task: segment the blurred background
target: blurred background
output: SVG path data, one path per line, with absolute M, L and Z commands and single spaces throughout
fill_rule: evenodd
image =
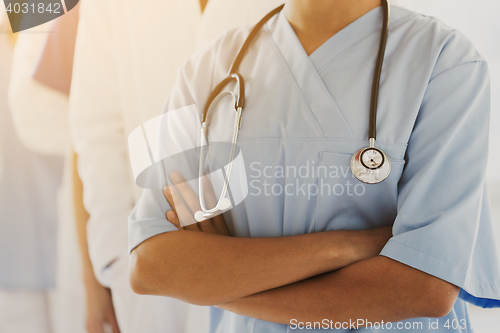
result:
M 12 226 L 0 221 L 0 287 L 30 289 L 36 292 L 25 293 L 11 292 L 0 289 L 0 332 L 4 333 L 2 315 L 8 316 L 12 308 L 4 304 L 14 304 L 25 308 L 26 315 L 18 314 L 17 320 L 27 325 L 20 333 L 33 333 L 29 325 L 39 328 L 35 332 L 79 333 L 88 332 L 118 332 L 113 303 L 134 303 L 137 307 L 122 311 L 122 322 L 133 321 L 140 316 L 151 324 L 155 308 L 160 313 L 168 312 L 158 300 L 141 298 L 140 303 L 127 285 L 126 258 L 118 260 L 113 256 L 112 246 L 126 253 L 126 224 L 116 228 L 112 224 L 104 229 L 89 228 L 89 234 L 103 230 L 110 238 L 96 237 L 94 244 L 87 240 L 87 222 L 91 221 L 83 203 L 83 185 L 77 170 L 77 157 L 70 143 L 70 108 L 82 124 L 94 117 L 119 125 L 111 130 L 104 128 L 103 137 L 114 131 L 115 151 L 128 166 L 125 150 L 127 130 L 151 118 L 144 110 L 158 110 L 162 108 L 177 68 L 195 49 L 220 34 L 223 30 L 254 22 L 282 1 L 274 0 L 215 0 L 207 6 L 202 21 L 200 15 L 205 9 L 206 1 L 192 1 L 197 6 L 185 4 L 184 16 L 163 18 L 168 4 L 176 1 L 156 1 L 157 9 L 152 13 L 137 1 L 101 0 L 115 9 L 107 12 L 100 0 L 86 0 L 88 11 L 81 17 L 77 0 L 66 1 L 67 14 L 55 20 L 15 34 L 11 32 L 3 1 L 0 5 L 0 178 L 0 215 L 16 221 Z M 500 150 L 496 143 L 500 141 L 500 0 L 391 0 L 393 4 L 436 17 L 467 35 L 490 66 L 492 95 L 489 165 L 487 176 L 496 237 L 500 245 L 500 173 L 496 169 L 500 162 Z M 115 192 L 106 192 L 105 184 L 89 188 L 93 196 L 115 204 L 116 211 L 104 211 L 95 205 L 94 220 L 126 219 L 137 194 L 129 182 L 127 167 L 111 174 L 116 181 Z M 476 333 L 500 333 L 500 309 L 481 309 L 472 307 L 471 320 Z M 94 101 L 86 95 L 70 95 L 72 84 L 99 97 Z M 169 47 L 183 50 L 174 59 L 168 47 L 159 48 L 157 41 L 166 39 Z M 199 28 L 200 33 L 183 32 L 181 38 L 175 31 L 188 31 L 187 26 Z M 93 179 L 93 168 L 82 168 L 86 173 L 83 178 Z M 94 60 L 93 55 L 108 62 L 86 64 L 86 59 Z M 127 32 L 126 37 L 111 39 L 116 31 Z M 110 109 L 113 113 L 98 115 L 99 107 Z M 110 169 L 97 155 L 93 157 L 101 167 Z M 226 22 L 224 27 L 213 28 L 210 22 Z M 237 18 L 233 12 L 246 13 L 243 19 Z M 112 278 L 118 272 L 124 277 L 121 281 Z M 91 80 L 79 80 L 89 74 L 96 76 Z M 109 255 L 99 258 L 96 248 Z M 73 71 L 73 56 L 80 69 Z M 119 267 L 111 274 L 108 268 L 112 265 Z M 92 115 L 87 114 L 85 108 L 92 110 L 98 107 Z M 122 195 L 124 199 L 120 203 L 115 195 Z M 125 109 L 123 116 L 114 110 Z M 88 159 L 84 149 L 80 149 L 83 157 Z M 116 67 L 118 72 L 109 71 L 109 67 Z M 41 200 L 36 193 L 45 193 Z M 78 42 L 75 36 L 80 28 Z M 173 31 L 167 37 L 165 31 Z M 108 48 L 110 39 L 114 44 Z

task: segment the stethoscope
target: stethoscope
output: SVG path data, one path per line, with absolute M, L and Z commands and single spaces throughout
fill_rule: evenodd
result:
M 273 17 L 283 9 L 285 5 L 281 5 L 269 13 L 254 26 L 235 59 L 227 77 L 217 85 L 209 96 L 204 108 L 202 119 L 198 187 L 199 191 L 199 199 L 201 210 L 195 213 L 195 219 L 199 222 L 206 220 L 231 207 L 231 202 L 226 196 L 228 191 L 238 134 L 241 127 L 241 119 L 245 101 L 245 91 L 244 80 L 238 70 L 246 52 L 260 29 Z M 206 208 L 204 196 L 204 184 L 203 186 L 205 145 L 208 129 L 208 117 L 211 105 L 220 100 L 226 94 L 232 95 L 234 102 L 235 118 L 230 159 L 227 166 L 222 190 L 215 207 L 210 209 Z M 369 147 L 362 148 L 354 154 L 351 160 L 351 170 L 355 177 L 360 181 L 367 184 L 378 184 L 387 178 L 391 170 L 391 163 L 389 157 L 380 149 L 375 147 L 377 110 L 380 80 L 387 41 L 389 28 L 390 7 L 388 0 L 381 0 L 384 13 L 382 29 L 379 48 L 373 80 L 371 95 L 369 130 Z M 222 93 L 223 89 L 231 82 L 236 82 L 236 94 L 229 92 Z

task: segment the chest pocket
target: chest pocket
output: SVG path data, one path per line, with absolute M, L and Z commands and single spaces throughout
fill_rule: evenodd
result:
M 377 184 L 365 184 L 356 179 L 349 168 L 352 155 L 321 151 L 318 172 L 318 193 L 316 207 L 316 218 L 315 225 L 316 231 L 337 230 L 352 230 L 369 229 L 381 226 L 391 225 L 394 221 L 397 211 L 398 183 L 402 173 L 405 162 L 404 160 L 391 160 L 391 172 L 387 179 Z

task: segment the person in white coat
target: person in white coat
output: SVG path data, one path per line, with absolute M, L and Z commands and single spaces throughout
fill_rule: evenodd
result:
M 53 291 L 56 284 L 57 228 L 57 192 L 61 182 L 62 158 L 58 156 L 45 156 L 32 151 L 25 147 L 15 131 L 8 105 L 8 88 L 11 72 L 15 36 L 11 33 L 6 16 L 0 16 L 0 227 L 0 333 L 53 333 L 52 317 L 53 303 Z M 4 9 L 2 3 L 0 11 Z
M 55 333 L 71 333 L 87 332 L 86 328 L 100 332 L 107 325 L 117 326 L 109 290 L 100 285 L 94 276 L 88 253 L 85 228 L 88 217 L 81 201 L 81 183 L 74 167 L 76 159 L 70 145 L 68 114 L 68 105 L 71 82 L 73 55 L 79 15 L 77 6 L 68 14 L 34 29 L 40 32 L 36 34 L 23 34 L 18 38 L 9 95 L 12 115 L 17 133 L 27 147 L 44 154 L 65 156 L 65 167 L 62 187 L 60 191 L 59 204 L 57 279 L 53 294 L 52 319 L 52 326 Z M 77 242 L 81 249 L 81 261 L 77 249 Z M 74 205 L 72 210 L 72 196 Z
M 89 251 L 97 278 L 103 284 L 111 288 L 118 321 L 122 333 L 134 332 L 192 332 L 201 333 L 208 330 L 208 309 L 195 307 L 172 299 L 134 294 L 129 285 L 128 268 L 127 219 L 140 194 L 140 189 L 134 185 L 127 153 L 127 136 L 134 128 L 162 112 L 166 98 L 175 79 L 177 70 L 196 48 L 228 29 L 255 23 L 263 14 L 282 3 L 276 0 L 199 0 L 176 0 L 145 2 L 134 0 L 87 0 L 81 3 L 81 18 L 77 40 L 70 106 L 70 120 L 75 150 L 79 157 L 78 169 L 84 185 L 84 202 L 89 213 L 88 232 Z

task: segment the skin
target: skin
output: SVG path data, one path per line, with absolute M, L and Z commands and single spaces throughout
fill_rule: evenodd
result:
M 442 280 L 385 257 L 377 256 L 378 252 L 372 254 L 369 260 L 362 260 L 341 269 L 293 283 L 274 288 L 229 302 L 218 304 L 218 307 L 240 314 L 278 323 L 289 324 L 292 319 L 304 322 L 311 321 L 320 321 L 327 318 L 336 322 L 346 322 L 360 318 L 375 322 L 393 322 L 416 317 L 442 317 L 449 313 L 458 295 L 458 288 Z M 180 223 L 176 209 L 167 213 L 167 219 L 179 229 L 203 233 L 207 224 L 212 224 L 209 230 L 227 237 L 227 230 L 219 229 L 213 219 L 197 224 L 193 224 L 183 228 Z M 177 191 L 196 208 L 197 199 L 190 187 L 183 183 L 176 186 Z M 166 188 L 164 193 L 171 206 L 179 209 L 186 209 L 181 205 L 174 206 L 173 189 Z M 237 285 L 221 284 L 226 288 L 236 288 L 245 281 L 237 280 Z M 206 194 L 210 205 L 215 205 L 215 200 L 211 192 Z M 379 242 L 380 250 L 386 241 Z M 383 234 L 385 227 L 378 230 Z M 222 219 L 222 214 L 215 218 Z M 423 290 L 428 292 L 422 294 Z
M 201 11 L 201 12 L 205 12 L 204 11 L 208 3 L 208 0 L 199 0 Z
M 176 192 L 166 189 L 165 193 L 172 206 L 177 202 L 176 212 L 168 212 L 166 216 L 178 226 L 180 230 L 156 236 L 134 250 L 131 256 L 132 275 L 131 280 L 134 291 L 142 293 L 169 296 L 199 305 L 211 305 L 229 302 L 253 294 L 292 283 L 343 267 L 357 261 L 372 257 L 378 254 L 391 235 L 390 226 L 367 231 L 334 231 L 288 237 L 260 238 L 240 238 L 230 237 L 221 215 L 206 221 L 181 228 L 177 215 L 187 209 L 170 195 Z M 171 177 L 177 189 L 193 211 L 199 210 L 199 202 L 197 197 L 178 172 Z M 214 206 L 216 201 L 208 183 L 205 188 L 212 193 L 206 193 L 207 205 Z
M 292 317 L 304 322 L 320 321 L 325 318 L 340 322 L 362 318 L 373 322 L 396 321 L 420 317 L 442 317 L 450 312 L 458 296 L 459 288 L 445 281 L 378 254 L 391 235 L 387 230 L 379 229 L 360 231 L 334 231 L 280 238 L 233 238 L 224 233 L 220 216 L 185 228 L 178 221 L 188 211 L 170 193 L 176 193 L 167 189 L 165 194 L 174 210 L 167 212 L 167 219 L 181 230 L 156 236 L 144 242 L 133 251 L 131 257 L 131 285 L 136 292 L 174 297 L 194 304 L 213 305 L 240 314 L 278 323 L 289 324 Z M 309 55 L 334 34 L 367 12 L 380 5 L 380 0 L 288 0 L 284 11 L 306 51 Z M 171 176 L 177 190 L 193 211 L 197 211 L 198 199 L 187 186 L 182 186 L 177 173 Z
M 94 274 L 88 250 L 87 235 L 86 227 L 89 216 L 83 205 L 83 185 L 77 171 L 77 156 L 73 151 L 72 171 L 73 205 L 75 217 L 78 240 L 82 262 L 82 268 L 83 278 L 86 294 L 86 328 L 89 333 L 102 333 L 106 332 L 105 327 L 107 326 L 111 327 L 113 333 L 120 333 L 112 301 L 111 292 L 108 288 L 103 287 L 97 280 Z
M 334 322 L 347 322 L 362 318 L 372 322 L 395 322 L 412 318 L 427 317 L 443 317 L 449 313 L 458 295 L 458 288 L 437 278 L 382 256 L 378 256 L 346 267 L 340 270 L 247 297 L 233 302 L 219 305 L 218 307 L 240 314 L 278 323 L 289 324 L 293 318 L 303 322 L 322 321 L 325 317 Z
M 381 0 L 288 0 L 284 9 L 285 14 L 305 50 L 308 55 L 312 54 L 315 50 L 335 34 L 354 21 L 371 10 L 381 5 Z
M 214 305 L 233 312 L 269 321 L 288 324 L 292 318 L 301 321 L 320 321 L 325 318 L 341 322 L 363 318 L 375 322 L 397 321 L 419 317 L 440 317 L 448 314 L 458 295 L 459 288 L 442 280 L 390 259 L 377 255 L 390 237 L 389 227 L 365 231 L 334 231 L 290 237 L 272 238 L 233 238 L 229 236 L 221 215 L 209 220 L 183 227 L 179 220 L 179 210 L 188 210 L 174 198 L 178 192 L 193 211 L 200 209 L 197 197 L 177 172 L 171 176 L 177 190 L 166 188 L 164 193 L 171 206 L 176 208 L 167 212 L 166 218 L 180 230 L 152 237 L 147 247 L 139 246 L 132 255 L 133 260 L 142 260 L 132 264 L 132 283 L 137 282 L 135 274 L 140 273 L 143 280 L 140 286 L 132 284 L 133 289 L 139 293 L 169 296 L 199 305 Z M 213 193 L 206 182 L 205 188 L 209 188 L 205 194 L 209 208 L 215 204 Z M 314 269 L 325 265 L 337 266 L 326 273 L 311 274 Z M 309 278 L 300 278 L 300 274 L 307 274 Z M 139 268 L 138 264 L 145 265 L 147 270 Z M 362 252 L 366 259 L 359 259 Z M 290 279 L 286 283 L 281 278 Z

